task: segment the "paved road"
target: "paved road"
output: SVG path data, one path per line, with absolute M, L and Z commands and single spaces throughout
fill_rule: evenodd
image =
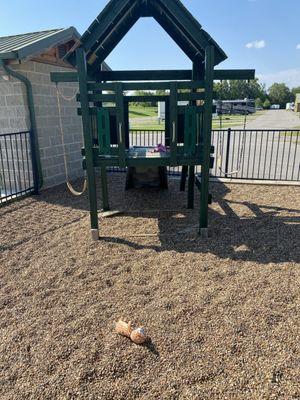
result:
M 248 124 L 246 133 L 239 131 L 239 128 L 233 128 L 231 135 L 229 157 L 228 172 L 235 172 L 228 177 L 261 179 L 300 180 L 300 133 L 292 135 L 288 132 L 281 132 L 280 129 L 285 129 L 289 130 L 300 125 L 300 118 L 292 112 L 281 110 L 275 111 L 269 111 Z M 228 137 L 226 129 L 224 133 L 219 133 L 214 132 L 212 142 L 215 147 L 215 156 L 217 160 L 213 173 L 215 176 L 224 176 L 226 156 L 225 157 Z M 139 132 L 141 133 L 131 135 L 131 144 L 139 146 L 149 146 L 164 142 L 164 133 L 160 132 Z
M 300 127 L 300 120 L 299 116 L 295 113 L 291 111 L 281 110 L 270 110 L 265 113 L 254 120 L 247 123 L 247 129 L 290 129 Z M 241 126 L 240 129 L 244 129 Z

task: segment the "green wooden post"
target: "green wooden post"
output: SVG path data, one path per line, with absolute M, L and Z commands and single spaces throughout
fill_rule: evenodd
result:
M 102 205 L 103 211 L 109 211 L 110 209 L 108 197 L 108 187 L 107 172 L 107 168 L 105 167 L 101 167 L 100 171 L 101 175 L 102 197 Z
M 201 167 L 201 177 L 200 210 L 200 223 L 199 232 L 201 236 L 206 237 L 208 236 L 208 213 L 209 191 L 210 156 L 211 148 L 212 113 L 213 95 L 214 66 L 214 46 L 207 46 L 205 50 L 205 98 L 204 111 L 203 134 L 203 163 Z
M 188 189 L 188 209 L 193 209 L 194 207 L 194 199 L 195 179 L 195 166 L 189 166 Z M 193 63 L 192 80 L 196 81 L 204 78 L 203 75 L 203 69 L 202 64 L 198 63 Z M 196 106 L 198 101 L 194 101 L 190 103 Z
M 101 108 L 97 110 L 97 126 L 98 132 L 99 154 L 102 155 L 110 155 L 111 145 L 110 140 L 110 125 L 109 114 L 108 110 L 104 109 L 105 108 Z M 102 198 L 102 205 L 103 211 L 107 211 L 111 208 L 109 206 L 108 193 L 107 170 L 105 166 L 102 166 L 100 169 L 101 178 Z
M 178 92 L 177 83 L 173 81 L 170 85 L 170 115 L 171 129 L 170 127 L 171 133 L 170 131 L 171 138 L 170 142 L 171 158 L 171 166 L 175 166 L 176 165 L 177 155 L 177 141 L 178 135 L 177 137 L 178 123 Z
M 180 191 L 183 192 L 185 191 L 186 181 L 187 176 L 188 172 L 188 166 L 182 166 L 181 178 L 180 183 Z
M 120 167 L 125 169 L 126 165 L 126 157 L 125 150 L 126 152 L 125 140 L 126 142 L 125 135 L 125 125 L 124 104 L 124 100 L 122 83 L 116 83 L 116 99 L 117 119 L 118 141 L 118 151 Z
M 96 180 L 93 159 L 93 152 L 92 131 L 91 120 L 89 112 L 89 107 L 87 83 L 87 74 L 85 54 L 84 50 L 79 47 L 76 51 L 79 86 L 81 107 L 82 111 L 82 120 L 84 137 L 84 141 L 88 187 L 90 207 L 91 231 L 93 240 L 99 240 L 99 226 L 98 222 L 97 199 Z

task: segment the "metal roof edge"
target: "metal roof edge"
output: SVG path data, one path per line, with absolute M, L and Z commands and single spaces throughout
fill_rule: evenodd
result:
M 26 45 L 22 48 L 18 49 L 19 50 L 4 53 L 0 53 L 0 59 L 4 59 L 8 60 L 17 59 L 21 60 L 37 54 L 51 47 L 53 47 L 65 41 L 71 40 L 72 38 L 77 39 L 81 37 L 79 33 L 74 26 L 55 32 L 49 33 L 49 35 L 30 44 Z
M 54 33 L 45 38 L 39 40 L 19 50 L 18 51 L 18 58 L 21 59 L 27 58 L 45 50 L 51 47 L 56 46 L 61 43 L 69 40 L 73 38 L 76 39 L 80 38 L 80 35 L 74 27 L 70 27 L 63 30 Z
M 0 53 L 0 59 L 9 60 L 17 59 L 18 57 L 17 53 L 13 51 L 10 52 Z

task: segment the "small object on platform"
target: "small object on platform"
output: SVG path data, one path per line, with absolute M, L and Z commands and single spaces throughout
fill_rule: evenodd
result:
M 117 333 L 123 336 L 130 338 L 132 333 L 133 329 L 131 325 L 131 322 L 128 322 L 128 323 L 122 320 L 120 320 L 116 323 L 116 327 L 115 328 Z
M 146 151 L 146 157 L 152 157 L 163 156 L 166 152 L 167 154 L 167 147 L 160 143 L 156 147 Z
M 159 143 L 155 148 L 150 151 L 153 153 L 166 153 L 167 151 L 166 145 L 165 147 L 163 144 Z

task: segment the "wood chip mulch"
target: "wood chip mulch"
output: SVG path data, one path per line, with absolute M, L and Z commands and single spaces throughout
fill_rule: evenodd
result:
M 0 399 L 106 399 L 199 399 L 203 400 L 226 399 L 300 399 L 300 187 L 292 187 L 212 184 L 214 202 L 210 209 L 210 238 L 202 239 L 197 236 L 198 208 L 199 198 L 196 194 L 196 210 L 186 210 L 187 193 L 179 193 L 179 181 L 171 181 L 169 191 L 143 190 L 124 191 L 125 175 L 109 176 L 111 206 L 124 212 L 110 219 L 101 219 L 101 240 L 97 243 L 91 241 L 87 197 L 74 198 L 63 186 L 43 191 L 40 195 L 0 208 Z M 121 317 L 146 328 L 153 342 L 145 346 L 139 346 L 114 333 L 114 323 Z

